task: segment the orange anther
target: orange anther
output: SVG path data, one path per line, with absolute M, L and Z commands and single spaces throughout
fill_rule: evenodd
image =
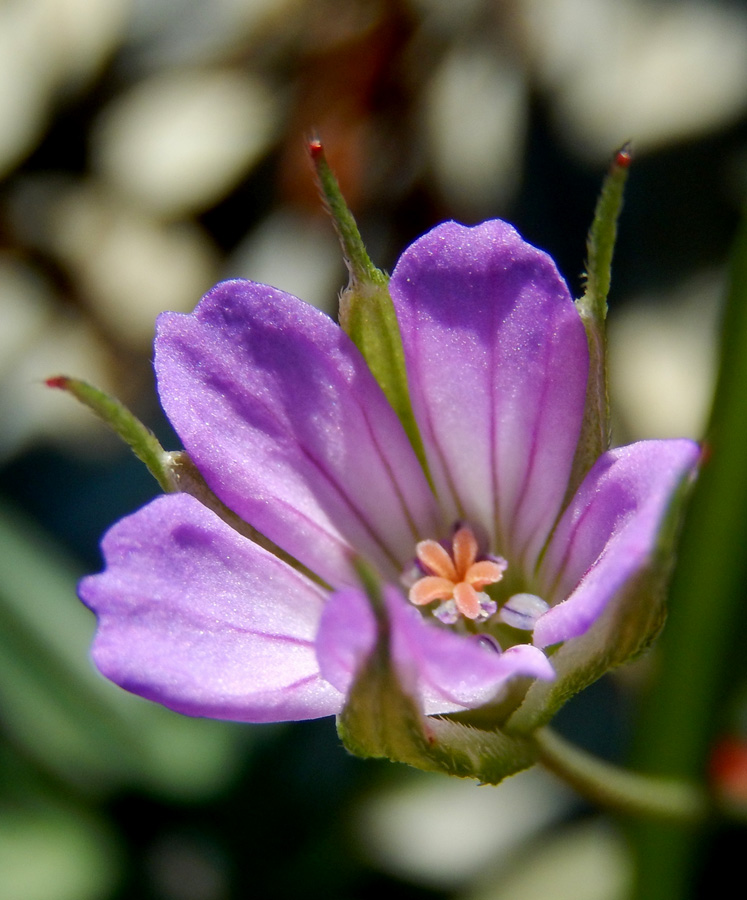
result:
M 496 604 L 482 592 L 483 588 L 501 580 L 507 565 L 504 560 L 477 560 L 479 548 L 477 540 L 471 528 L 462 525 L 454 534 L 451 554 L 439 543 L 433 540 L 425 540 L 418 543 L 416 548 L 417 558 L 427 574 L 412 585 L 409 592 L 409 599 L 414 605 L 423 606 L 435 601 L 453 602 L 457 612 L 469 619 L 484 618 L 495 610 Z

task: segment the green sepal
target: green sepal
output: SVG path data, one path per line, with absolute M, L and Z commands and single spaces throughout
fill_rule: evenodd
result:
M 194 497 L 238 532 L 267 550 L 324 587 L 329 587 L 321 579 L 242 519 L 221 501 L 212 491 L 187 453 L 183 451 L 165 451 L 151 431 L 125 406 L 117 399 L 84 381 L 66 376 L 56 376 L 46 380 L 47 386 L 65 390 L 99 416 L 132 450 L 146 466 L 165 493 L 187 493 Z
M 586 633 L 562 644 L 550 657 L 556 676 L 553 682 L 536 681 L 531 684 L 521 705 L 511 716 L 504 727 L 511 735 L 527 735 L 547 724 L 559 709 L 572 697 L 609 671 L 635 658 L 648 648 L 662 629 L 666 616 L 667 589 L 675 562 L 677 542 L 685 506 L 693 485 L 693 477 L 689 474 L 684 476 L 668 505 L 660 527 L 656 545 L 647 565 L 631 580 Z
M 335 226 L 349 273 L 349 284 L 340 296 L 339 319 L 342 328 L 358 347 L 374 377 L 398 416 L 423 468 L 428 473 L 421 436 L 412 411 L 401 336 L 393 303 L 388 288 L 389 276 L 373 264 L 366 250 L 354 218 L 346 204 L 335 176 L 328 164 L 321 143 L 316 139 L 308 145 L 323 200 Z
M 532 742 L 522 737 L 511 737 L 497 730 L 485 731 L 442 717 L 427 717 L 422 714 L 415 699 L 404 687 L 391 655 L 389 621 L 378 583 L 369 571 L 359 567 L 362 582 L 377 622 L 377 639 L 371 654 L 357 673 L 338 721 L 338 733 L 346 748 L 355 755 L 365 758 L 383 758 L 408 764 L 422 770 L 475 779 L 482 783 L 497 784 L 506 777 L 534 765 L 539 751 Z
M 612 261 L 617 232 L 617 223 L 622 207 L 624 189 L 631 159 L 627 145 L 617 152 L 602 187 L 587 240 L 587 258 L 584 295 L 574 302 L 585 328 L 589 352 L 589 369 L 583 422 L 570 480 L 568 496 L 572 495 L 598 457 L 610 447 L 611 433 L 607 380 L 606 335 L 607 298 L 610 286 Z
M 110 427 L 132 450 L 137 457 L 144 463 L 159 485 L 166 492 L 178 491 L 169 463 L 169 455 L 163 448 L 153 433 L 126 407 L 117 399 L 84 381 L 66 376 L 57 376 L 46 379 L 46 386 L 65 390 L 90 409 Z

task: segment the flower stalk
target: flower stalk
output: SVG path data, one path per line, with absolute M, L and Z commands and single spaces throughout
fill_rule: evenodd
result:
M 628 771 L 595 757 L 566 741 L 550 728 L 546 727 L 536 731 L 533 736 L 540 763 L 593 803 L 625 815 L 684 823 L 696 823 L 704 820 L 709 814 L 709 803 L 707 794 L 700 786 L 672 778 L 664 778 Z

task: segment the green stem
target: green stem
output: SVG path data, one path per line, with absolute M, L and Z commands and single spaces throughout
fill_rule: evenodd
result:
M 597 804 L 631 816 L 690 823 L 705 820 L 709 811 L 709 804 L 705 791 L 695 785 L 682 781 L 651 776 L 624 770 L 610 763 L 600 760 L 566 741 L 549 728 L 542 728 L 533 735 L 539 752 L 539 761 L 549 770 L 571 785 L 582 795 Z

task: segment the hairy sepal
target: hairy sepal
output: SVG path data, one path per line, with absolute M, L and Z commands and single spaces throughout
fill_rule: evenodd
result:
M 338 733 L 348 751 L 362 758 L 385 758 L 424 770 L 477 780 L 482 783 L 497 784 L 505 778 L 536 763 L 537 752 L 532 742 L 521 736 L 510 736 L 498 730 L 482 730 L 449 718 L 423 715 L 413 691 L 406 688 L 407 674 L 399 672 L 393 661 L 390 646 L 390 627 L 385 606 L 375 584 L 368 579 L 365 588 L 377 620 L 377 638 L 372 652 L 359 669 L 337 721 Z

